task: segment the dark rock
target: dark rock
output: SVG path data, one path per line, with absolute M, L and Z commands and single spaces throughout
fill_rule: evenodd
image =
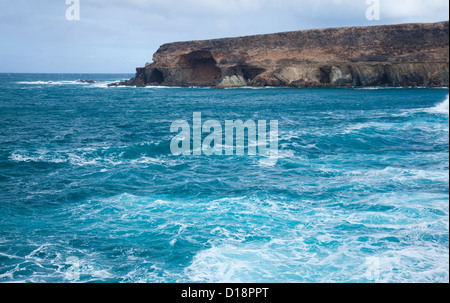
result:
M 146 86 L 151 85 L 174 86 L 211 86 L 215 87 L 254 86 L 328 87 L 333 86 L 449 86 L 449 21 L 429 24 L 408 24 L 311 30 L 233 38 L 163 44 L 154 55 L 152 64 L 148 63 L 144 68 L 137 68 L 136 77 L 117 85 Z

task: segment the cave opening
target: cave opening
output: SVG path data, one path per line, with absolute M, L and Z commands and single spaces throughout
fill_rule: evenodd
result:
M 250 67 L 244 66 L 242 69 L 242 71 L 243 75 L 246 80 L 253 80 L 259 75 L 265 72 L 265 69 L 254 67 Z
M 320 83 L 323 84 L 330 84 L 331 82 L 330 76 L 332 68 L 330 66 L 320 67 Z
M 384 70 L 383 74 L 380 79 L 378 84 L 376 84 L 381 86 L 385 85 L 389 85 L 392 84 L 389 82 L 391 82 L 387 73 Z
M 232 75 L 243 76 L 246 81 L 252 81 L 259 75 L 265 72 L 266 71 L 265 69 L 247 65 L 239 65 L 228 69 L 228 74 Z
M 158 69 L 153 69 L 149 76 L 148 77 L 147 82 L 149 83 L 153 83 L 162 84 L 164 81 L 164 76 L 162 72 Z
M 222 74 L 221 70 L 217 65 L 217 63 L 210 51 L 196 51 L 182 56 L 181 57 L 178 64 L 187 68 L 189 72 L 187 76 L 188 76 L 188 82 L 192 84 L 198 84 L 205 85 L 212 84 L 222 78 Z

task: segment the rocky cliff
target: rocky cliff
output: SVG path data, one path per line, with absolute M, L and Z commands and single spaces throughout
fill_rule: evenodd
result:
M 321 29 L 231 38 L 163 44 L 154 55 L 152 63 L 137 69 L 136 77 L 120 84 L 138 86 L 156 85 L 169 86 L 212 86 L 217 88 L 247 86 L 284 86 L 307 87 L 350 86 L 449 86 L 449 21 L 430 24 L 413 24 Z

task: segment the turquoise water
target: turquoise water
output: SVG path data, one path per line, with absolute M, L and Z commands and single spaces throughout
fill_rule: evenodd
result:
M 0 83 L 0 282 L 396 282 L 449 282 L 449 138 L 448 89 L 284 89 L 276 88 L 219 90 L 196 88 L 106 88 L 108 82 L 127 79 L 132 75 L 55 75 L 1 74 Z M 170 151 L 170 123 L 180 119 L 192 122 L 193 112 L 201 112 L 205 120 L 279 120 L 279 160 L 274 167 L 260 165 L 259 156 L 173 156 Z M 79 84 L 78 79 L 99 80 L 94 84 Z M 76 267 L 79 277 L 67 275 Z

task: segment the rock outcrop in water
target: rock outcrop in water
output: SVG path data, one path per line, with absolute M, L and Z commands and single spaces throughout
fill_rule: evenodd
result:
M 210 86 L 219 88 L 249 86 L 335 87 L 333 86 L 449 86 L 449 21 L 430 24 L 410 24 L 364 27 L 333 28 L 210 40 L 172 43 L 162 45 L 154 55 L 152 63 L 137 69 L 136 77 L 120 84 L 135 86 L 159 85 L 164 86 Z

